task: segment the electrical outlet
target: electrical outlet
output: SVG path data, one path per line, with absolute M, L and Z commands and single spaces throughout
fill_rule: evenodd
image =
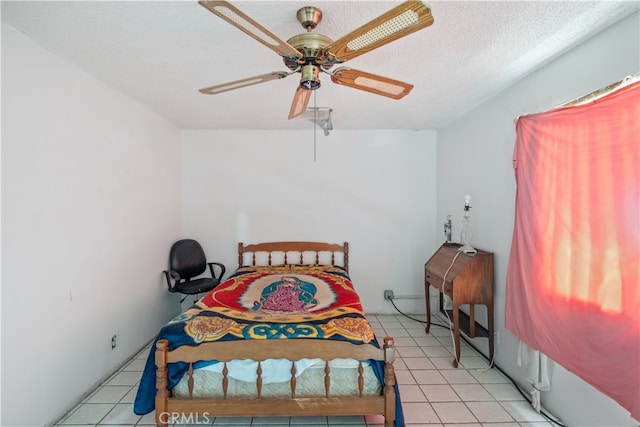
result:
M 453 306 L 451 298 L 445 295 L 444 298 L 443 304 L 443 308 L 446 310 L 452 310 L 453 308 Z
M 391 290 L 385 290 L 384 293 L 384 299 L 387 300 L 393 300 L 394 298 L 394 292 Z
M 117 344 L 117 335 L 113 335 L 111 339 L 111 348 L 114 349 L 116 348 Z

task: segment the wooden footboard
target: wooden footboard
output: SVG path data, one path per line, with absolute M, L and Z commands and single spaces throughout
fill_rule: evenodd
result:
M 385 426 L 390 427 L 394 425 L 396 396 L 394 391 L 395 379 L 393 363 L 395 358 L 394 339 L 385 336 L 382 349 L 369 345 L 357 345 L 342 341 L 329 341 L 308 339 L 266 340 L 245 340 L 204 343 L 198 346 L 182 346 L 169 352 L 167 340 L 158 340 L 155 358 L 157 373 L 155 408 L 157 426 L 166 426 L 175 414 L 181 414 L 185 417 L 248 416 L 306 416 L 369 415 L 380 414 L 385 417 Z M 216 360 L 227 362 L 236 359 L 251 359 L 259 363 L 271 358 L 293 360 L 319 358 L 325 361 L 324 396 L 296 398 L 296 387 L 295 368 L 291 369 L 291 395 L 277 398 L 265 398 L 261 396 L 262 381 L 260 363 L 258 365 L 256 387 L 258 397 L 252 400 L 226 397 L 228 379 L 225 371 L 222 383 L 224 398 L 197 398 L 192 396 L 194 386 L 193 363 L 203 360 Z M 349 358 L 361 361 L 359 370 L 358 383 L 359 396 L 331 396 L 331 372 L 328 361 L 338 358 Z M 377 360 L 384 361 L 384 382 L 380 396 L 363 395 L 362 361 Z M 168 388 L 167 363 L 184 362 L 189 363 L 188 378 L 189 397 L 183 398 L 172 397 Z

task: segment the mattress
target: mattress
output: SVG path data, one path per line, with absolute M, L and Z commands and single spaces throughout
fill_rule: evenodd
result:
M 261 376 L 263 381 L 261 396 L 266 398 L 291 397 L 291 380 L 292 362 L 284 359 L 266 360 L 261 365 L 263 372 Z M 250 360 L 228 362 L 228 380 L 227 398 L 257 398 L 257 389 L 256 384 L 258 363 Z M 296 363 L 296 397 L 317 397 L 325 394 L 325 362 L 320 359 L 302 359 Z M 352 359 L 336 359 L 329 362 L 330 374 L 330 396 L 358 396 L 358 362 Z M 222 384 L 223 380 L 222 362 L 193 370 L 194 383 L 193 398 L 205 397 L 223 398 Z M 371 366 L 366 361 L 363 365 L 363 374 L 364 382 L 363 395 L 380 395 L 382 387 Z M 189 397 L 187 374 L 174 387 L 172 392 L 174 397 Z

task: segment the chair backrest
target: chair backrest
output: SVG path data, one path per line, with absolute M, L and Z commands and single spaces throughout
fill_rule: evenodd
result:
M 174 243 L 171 248 L 169 258 L 169 268 L 178 272 L 181 278 L 188 280 L 203 273 L 206 268 L 206 259 L 204 251 L 201 245 L 196 241 L 192 239 L 183 239 Z

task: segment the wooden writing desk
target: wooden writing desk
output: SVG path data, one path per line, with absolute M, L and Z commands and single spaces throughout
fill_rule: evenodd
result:
M 494 270 L 493 253 L 477 249 L 477 254 L 466 254 L 458 251 L 459 244 L 445 243 L 437 250 L 425 264 L 425 289 L 427 316 L 426 333 L 430 330 L 431 318 L 431 311 L 429 299 L 429 285 L 439 290 L 439 310 L 445 314 L 443 303 L 443 294 L 449 296 L 452 301 L 452 310 L 445 311 L 453 320 L 455 355 L 453 366 L 457 368 L 460 357 L 460 329 L 471 338 L 478 336 L 487 337 L 489 341 L 489 359 L 493 360 L 494 346 L 493 306 L 494 302 L 493 288 Z M 481 304 L 487 306 L 487 329 L 475 321 L 475 304 Z M 469 315 L 459 310 L 459 305 L 469 304 Z

